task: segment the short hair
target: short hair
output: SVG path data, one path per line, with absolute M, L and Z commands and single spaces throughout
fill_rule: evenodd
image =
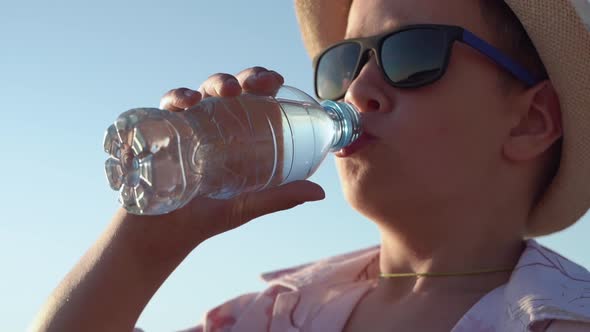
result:
M 504 0 L 479 0 L 481 13 L 485 21 L 488 25 L 495 33 L 495 42 L 497 47 L 518 63 L 526 68 L 535 76 L 539 78 L 547 78 L 547 73 L 545 67 L 536 49 L 527 32 L 516 15 Z

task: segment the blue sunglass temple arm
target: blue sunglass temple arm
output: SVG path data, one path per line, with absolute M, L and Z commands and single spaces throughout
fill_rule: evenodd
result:
M 510 72 L 519 79 L 524 82 L 529 86 L 533 86 L 543 80 L 535 77 L 526 69 L 512 60 L 496 48 L 467 30 L 463 30 L 462 41 L 474 48 Z

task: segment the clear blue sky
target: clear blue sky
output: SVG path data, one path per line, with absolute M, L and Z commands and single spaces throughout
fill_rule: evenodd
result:
M 103 171 L 105 155 L 101 145 L 105 128 L 123 111 L 138 106 L 157 106 L 161 95 L 170 88 L 186 86 L 195 88 L 211 74 L 222 71 L 233 73 L 250 66 L 263 65 L 282 73 L 289 84 L 312 93 L 312 67 L 299 37 L 291 0 L 271 0 L 245 1 L 133 0 L 123 1 L 25 0 L 0 3 L 0 96 L 3 103 L 1 139 L 3 151 L 0 166 L 0 199 L 2 210 L 0 218 L 0 260 L 2 268 L 0 294 L 1 330 L 23 331 L 51 291 L 106 226 L 117 206 L 116 194 L 109 189 Z M 262 218 L 237 230 L 211 239 L 200 247 L 170 276 L 143 313 L 137 325 L 149 331 L 169 331 L 194 326 L 206 309 L 242 293 L 259 290 L 265 286 L 257 279 L 260 273 L 375 244 L 379 240 L 375 227 L 348 207 L 342 196 L 331 156 L 311 179 L 325 186 L 327 200 Z M 584 220 L 568 230 L 540 241 L 585 266 L 590 266 L 590 222 Z

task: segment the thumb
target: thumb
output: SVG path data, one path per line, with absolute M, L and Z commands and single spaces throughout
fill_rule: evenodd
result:
M 305 180 L 291 182 L 281 186 L 270 188 L 259 192 L 249 193 L 243 195 L 241 213 L 243 214 L 241 219 L 247 221 L 251 220 L 258 217 L 275 212 L 286 210 L 310 201 L 317 201 L 325 198 L 325 193 L 322 187 L 315 183 Z

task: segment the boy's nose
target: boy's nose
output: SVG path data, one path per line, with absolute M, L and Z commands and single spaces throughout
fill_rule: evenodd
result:
M 349 86 L 345 96 L 345 101 L 351 103 L 357 107 L 360 112 L 384 112 L 391 109 L 392 103 L 390 98 L 384 89 L 388 87 L 388 83 L 384 79 L 374 56 L 364 64 L 358 75 Z

